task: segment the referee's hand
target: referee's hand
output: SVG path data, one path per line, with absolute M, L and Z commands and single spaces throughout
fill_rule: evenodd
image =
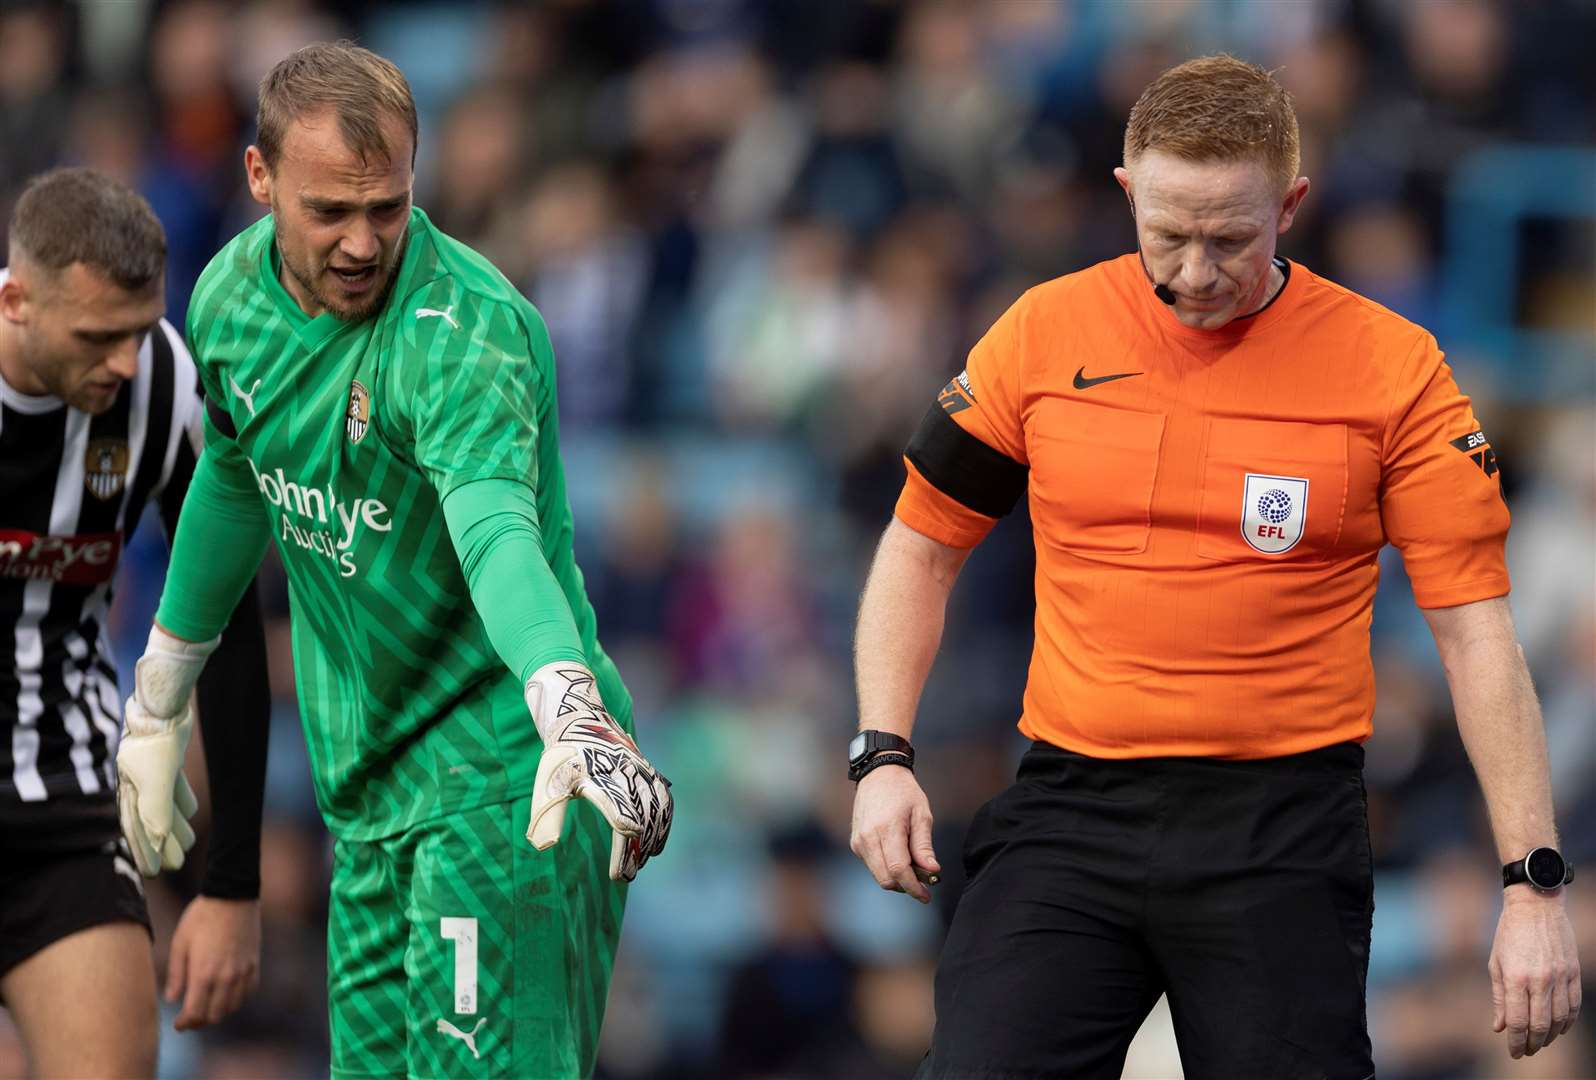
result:
M 931 836 L 933 820 L 927 798 L 909 769 L 894 765 L 884 765 L 873 770 L 858 782 L 854 806 L 850 846 L 853 853 L 862 859 L 883 889 L 906 893 L 922 903 L 929 903 L 930 893 L 921 876 L 939 875 L 941 868 L 934 854 Z
M 1516 885 L 1504 890 L 1504 902 L 1489 962 L 1493 1003 L 1493 1030 L 1508 1033 L 1508 1051 L 1513 1058 L 1531 1055 L 1572 1029 L 1582 1005 L 1580 967 L 1573 932 L 1566 913 L 1564 896 L 1539 894 L 1526 885 Z

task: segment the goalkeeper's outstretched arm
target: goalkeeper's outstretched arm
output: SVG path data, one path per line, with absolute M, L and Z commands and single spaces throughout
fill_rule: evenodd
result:
M 526 837 L 541 851 L 558 842 L 568 800 L 584 797 L 602 812 L 613 829 L 610 877 L 630 882 L 646 860 L 664 848 L 674 811 L 668 783 L 642 756 L 632 738 L 614 720 L 602 700 L 567 599 L 545 557 L 533 493 L 525 483 L 505 479 L 481 479 L 454 488 L 443 500 L 444 515 L 474 604 L 499 655 L 522 682 L 526 702 L 543 743 Z
M 941 640 L 948 596 L 969 552 L 925 537 L 894 517 L 881 538 L 861 600 L 855 638 L 854 656 L 861 730 L 881 730 L 910 738 L 918 704 Z M 932 817 L 927 798 L 908 769 L 885 765 L 860 779 L 855 797 L 851 846 L 885 890 L 906 892 L 922 902 L 929 902 L 930 894 L 915 872 L 940 873 L 931 840 Z

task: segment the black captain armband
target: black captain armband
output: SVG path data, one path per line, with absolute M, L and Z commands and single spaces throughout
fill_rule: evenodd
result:
M 988 517 L 997 518 L 1008 514 L 1025 491 L 1028 477 L 1027 467 L 984 443 L 959 425 L 939 404 L 933 404 L 920 423 L 905 451 L 905 456 L 931 485 L 966 508 Z
M 237 440 L 237 429 L 230 415 L 211 398 L 205 397 L 205 409 L 210 420 L 219 433 L 232 440 Z

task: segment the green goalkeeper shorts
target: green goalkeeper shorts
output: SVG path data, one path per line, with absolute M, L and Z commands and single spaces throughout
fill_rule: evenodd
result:
M 610 829 L 596 809 L 578 799 L 570 805 L 561 842 L 540 854 L 525 839 L 530 797 L 436 818 L 395 836 L 373 841 L 337 841 L 328 926 L 328 976 L 332 1077 L 509 1077 L 560 1080 L 592 1074 L 625 898 L 625 887 L 608 879 Z

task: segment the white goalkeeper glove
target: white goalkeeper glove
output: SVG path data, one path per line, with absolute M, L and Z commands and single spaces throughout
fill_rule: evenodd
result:
M 526 683 L 525 698 L 544 745 L 533 793 L 527 838 L 540 852 L 554 845 L 560 838 L 568 800 L 583 797 L 597 807 L 614 830 L 609 876 L 616 881 L 632 881 L 646 860 L 663 850 L 672 824 L 673 804 L 669 782 L 641 755 L 634 741 L 615 721 L 602 703 L 592 671 L 575 661 L 555 661 L 540 668 Z
M 140 874 L 154 878 L 162 869 L 175 870 L 183 865 L 186 851 L 195 843 L 195 835 L 187 819 L 197 811 L 197 800 L 181 768 L 194 724 L 190 696 L 205 661 L 220 643 L 220 637 L 201 643 L 183 641 L 154 626 L 145 651 L 135 666 L 135 689 L 124 709 L 122 736 L 117 751 L 117 797 L 121 828 Z

